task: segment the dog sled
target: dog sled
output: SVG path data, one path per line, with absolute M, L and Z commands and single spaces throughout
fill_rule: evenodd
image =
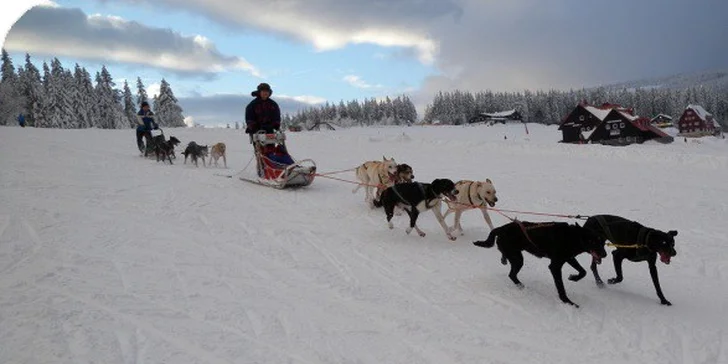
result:
M 147 140 L 145 148 L 145 152 L 144 156 L 148 158 L 155 157 L 155 152 L 157 145 L 164 143 L 166 139 L 162 128 L 158 128 L 150 131 L 151 139 Z
M 253 143 L 257 169 L 257 178 L 253 179 L 244 177 L 240 177 L 241 180 L 280 189 L 306 187 L 312 183 L 316 174 L 316 164 L 312 159 L 294 160 L 287 150 L 285 143 L 286 137 L 282 131 L 278 131 L 274 133 L 266 133 L 262 131 L 250 135 L 252 145 Z

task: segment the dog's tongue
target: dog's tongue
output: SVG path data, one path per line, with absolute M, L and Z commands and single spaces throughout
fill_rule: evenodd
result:
M 592 251 L 591 253 L 590 251 L 591 256 L 593 257 L 593 261 L 597 263 L 595 264 L 601 264 L 601 258 L 597 253 Z
M 660 257 L 660 261 L 664 263 L 669 265 L 670 263 L 671 258 L 668 253 L 663 252 L 659 252 Z

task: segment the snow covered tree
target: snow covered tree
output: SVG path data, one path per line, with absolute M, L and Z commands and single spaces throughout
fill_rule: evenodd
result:
M 157 121 L 160 125 L 171 127 L 181 127 L 185 126 L 184 119 L 182 112 L 182 108 L 178 105 L 178 101 L 173 92 L 168 82 L 162 78 L 159 95 L 154 100 L 154 111 L 157 116 Z
M 143 83 L 140 77 L 138 77 L 137 80 L 137 104 L 140 108 L 143 102 L 148 102 L 148 96 Z
M 76 127 L 76 116 L 73 107 L 72 97 L 74 85 L 71 83 L 71 79 L 62 66 L 61 62 L 55 57 L 51 63 L 50 79 L 48 81 L 48 90 L 46 96 L 46 103 L 45 108 L 47 115 L 48 128 L 67 128 Z
M 19 91 L 22 98 L 24 114 L 26 119 L 26 124 L 29 126 L 35 126 L 36 124 L 35 120 L 42 114 L 42 99 L 43 95 L 40 72 L 31 61 L 30 55 L 26 53 L 25 64 L 21 73 L 19 71 Z
M 97 73 L 95 90 L 96 100 L 98 107 L 98 127 L 108 129 L 117 129 L 128 128 L 129 124 L 125 117 L 122 106 L 117 100 L 118 95 L 114 88 L 115 84 L 110 74 L 104 65 L 101 72 Z
M 13 82 L 17 81 L 17 75 L 15 72 L 15 68 L 9 55 L 6 50 L 2 47 L 2 55 L 1 57 L 2 61 L 2 65 L 0 71 L 1 76 L 0 79 L 0 83 Z
M 9 55 L 3 47 L 2 52 L 2 63 L 0 83 L 0 125 L 7 125 L 15 123 L 19 114 L 23 111 L 23 107 L 24 101 L 21 92 L 19 78 L 15 72 L 15 68 Z
M 77 124 L 77 128 L 90 128 L 96 126 L 95 123 L 98 120 L 97 115 L 97 105 L 95 102 L 95 91 L 88 71 L 76 64 L 73 75 L 73 82 L 75 90 L 75 96 L 72 98 L 73 108 L 76 114 Z
M 127 81 L 124 82 L 123 91 L 124 114 L 131 128 L 135 127 L 137 123 L 137 118 L 136 116 L 137 112 L 134 103 L 132 94 Z

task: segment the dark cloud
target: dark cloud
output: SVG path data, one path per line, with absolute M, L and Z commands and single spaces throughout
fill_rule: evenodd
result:
M 147 66 L 174 72 L 181 75 L 195 75 L 210 76 L 224 71 L 243 70 L 257 75 L 258 71 L 244 59 L 221 54 L 212 42 L 202 36 L 186 37 L 168 29 L 154 28 L 132 21 L 127 21 L 118 17 L 94 15 L 89 16 L 79 9 L 44 6 L 39 6 L 31 9 L 14 24 L 7 36 L 4 47 L 11 51 L 42 55 Z
M 133 4 L 165 5 L 172 9 L 186 9 L 195 14 L 202 14 L 219 22 L 241 28 L 252 28 L 308 42 L 321 50 L 340 48 L 348 44 L 357 44 L 362 43 L 409 48 L 414 49 L 417 56 L 422 62 L 429 63 L 433 61 L 437 51 L 437 43 L 428 33 L 428 28 L 435 23 L 450 19 L 458 20 L 463 10 L 452 0 L 311 0 L 264 1 L 254 0 L 123 0 Z

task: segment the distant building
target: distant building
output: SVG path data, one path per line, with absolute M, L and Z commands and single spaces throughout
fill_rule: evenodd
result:
M 562 132 L 562 142 L 567 143 L 582 143 L 586 142 L 594 131 L 604 120 L 610 112 L 614 109 L 622 110 L 628 112 L 632 110 L 625 109 L 618 105 L 605 103 L 601 106 L 596 106 L 590 105 L 585 101 L 581 101 L 571 113 L 564 118 L 559 128 Z
M 651 124 L 657 127 L 662 128 L 674 127 L 673 119 L 671 116 L 664 114 L 659 114 L 652 119 L 650 120 Z
M 721 127 L 715 118 L 701 106 L 692 104 L 687 106 L 684 112 L 678 122 L 679 135 L 686 137 L 700 137 L 710 135 L 719 135 L 721 131 Z
M 511 110 L 491 113 L 482 113 L 472 118 L 468 121 L 470 124 L 475 123 L 487 123 L 491 125 L 498 123 L 505 124 L 509 122 L 522 122 L 523 118 L 521 113 L 514 109 L 515 110 Z
M 606 103 L 600 106 L 593 106 L 583 101 L 565 118 L 559 128 L 562 132 L 562 142 L 569 143 L 595 143 L 611 145 L 626 145 L 634 143 L 641 143 L 647 140 L 657 140 L 664 143 L 672 142 L 673 138 L 652 125 L 650 119 L 636 116 L 633 109 L 621 107 L 620 105 Z
M 623 110 L 613 109 L 595 129 L 588 138 L 588 142 L 610 145 L 627 145 L 635 143 L 642 143 L 647 140 L 655 140 L 666 144 L 671 142 L 675 139 L 656 127 L 652 125 L 649 118 L 635 116 Z

